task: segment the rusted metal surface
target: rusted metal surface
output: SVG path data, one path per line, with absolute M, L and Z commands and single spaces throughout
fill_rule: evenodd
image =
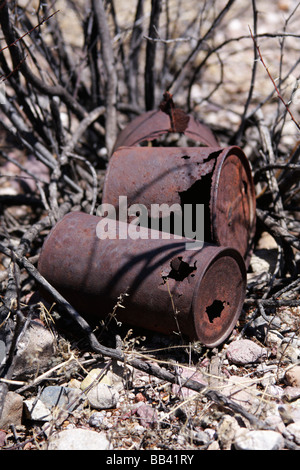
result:
M 205 242 L 213 243 L 223 246 L 236 248 L 248 264 L 255 230 L 255 192 L 250 168 L 247 158 L 239 147 L 231 147 L 223 149 L 218 147 L 192 147 L 188 148 L 180 147 L 121 147 L 114 153 L 108 165 L 103 192 L 102 202 L 111 204 L 118 209 L 120 195 L 127 197 L 129 207 L 136 203 L 145 205 L 149 211 L 152 204 L 180 204 L 184 210 L 184 204 L 204 204 L 205 212 L 204 226 Z
M 171 131 L 172 124 L 169 115 L 161 110 L 154 110 L 142 114 L 134 119 L 122 130 L 117 139 L 114 147 L 114 151 L 123 146 L 137 146 L 143 143 L 155 140 Z M 186 128 L 183 133 L 186 137 L 199 144 L 214 147 L 218 147 L 218 142 L 212 131 L 206 126 L 198 121 L 191 115 L 187 115 L 189 119 Z
M 198 340 L 208 347 L 213 347 L 223 342 L 233 330 L 239 316 L 244 301 L 246 285 L 246 273 L 244 261 L 239 252 L 231 248 L 226 248 L 205 244 L 201 250 L 186 250 L 186 239 L 156 239 L 152 231 L 142 228 L 147 239 L 140 238 L 135 240 L 119 237 L 120 229 L 127 230 L 128 225 L 121 222 L 116 223 L 117 233 L 107 224 L 107 239 L 99 239 L 96 234 L 98 222 L 105 219 L 78 212 L 74 212 L 64 217 L 51 231 L 45 242 L 40 256 L 38 268 L 41 274 L 81 313 L 102 320 L 111 312 L 120 294 L 127 292 L 124 303 L 125 308 L 117 309 L 117 319 L 122 322 L 167 334 L 180 333 L 192 340 Z

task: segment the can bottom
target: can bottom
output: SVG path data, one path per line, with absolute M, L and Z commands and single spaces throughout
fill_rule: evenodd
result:
M 199 282 L 193 301 L 194 326 L 197 338 L 202 343 L 208 347 L 216 347 L 228 338 L 236 324 L 242 308 L 245 296 L 246 288 L 246 279 L 245 266 L 236 253 L 232 250 L 228 248 L 228 253 L 214 259 L 203 275 Z

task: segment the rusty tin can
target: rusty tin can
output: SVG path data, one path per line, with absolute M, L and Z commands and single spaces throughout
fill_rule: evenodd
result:
M 132 239 L 127 235 L 129 224 L 94 216 L 79 212 L 74 212 L 67 215 L 52 229 L 44 243 L 38 265 L 39 272 L 82 314 L 90 318 L 105 319 L 112 310 L 119 296 L 126 293 L 124 308 L 117 309 L 117 319 L 127 324 L 167 334 L 180 333 L 191 340 L 197 340 L 208 347 L 214 347 L 223 342 L 231 333 L 239 317 L 245 297 L 246 285 L 246 272 L 244 260 L 237 250 L 205 244 L 197 250 L 187 250 L 187 240 L 183 238 L 177 239 L 171 235 L 166 239 L 162 239 L 162 233 L 140 227 L 140 238 Z M 99 238 L 99 222 L 107 224 L 106 239 Z
M 204 204 L 204 241 L 222 246 L 237 248 L 248 265 L 252 249 L 252 244 L 255 232 L 255 190 L 249 163 L 243 151 L 238 147 L 234 146 L 222 149 L 218 147 L 134 147 L 121 147 L 113 154 L 108 165 L 103 191 L 102 202 L 111 204 L 118 210 L 120 196 L 127 196 L 128 207 L 134 204 L 145 205 L 150 212 L 152 204 L 181 205 L 183 214 L 185 204 Z
M 118 136 L 114 146 L 114 151 L 123 146 L 137 146 L 157 139 L 170 132 L 170 118 L 166 113 L 159 110 L 154 110 L 143 113 L 134 119 L 122 130 Z M 187 115 L 188 119 L 188 123 L 186 128 L 183 133 L 187 138 L 200 145 L 215 147 L 219 145 L 217 140 L 213 133 L 209 127 L 201 123 L 191 115 Z

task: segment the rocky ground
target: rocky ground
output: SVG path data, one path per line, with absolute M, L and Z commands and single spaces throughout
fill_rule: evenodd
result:
M 58 309 L 37 299 L 37 285 L 27 273 L 21 272 L 20 284 L 22 309 L 29 319 L 16 347 L 13 374 L 1 380 L 8 388 L 0 421 L 0 448 L 7 450 L 86 449 L 188 451 L 209 450 L 300 450 L 300 315 L 299 294 L 299 247 L 295 241 L 299 236 L 299 200 L 290 193 L 294 210 L 286 209 L 288 230 L 292 233 L 294 259 L 298 270 L 293 278 L 279 269 L 285 252 L 271 230 L 258 228 L 256 245 L 248 271 L 248 288 L 244 307 L 234 331 L 224 344 L 212 350 L 204 348 L 201 344 L 184 342 L 176 335 L 169 337 L 120 325 L 113 319 L 101 338 L 101 342 L 108 348 L 121 350 L 125 355 L 125 362 L 94 351 L 79 328 Z M 190 89 L 190 104 L 195 115 L 211 126 L 225 147 L 238 129 L 249 92 L 253 67 L 253 42 L 249 34 L 249 25 L 253 28 L 253 12 L 248 1 L 238 1 L 231 9 L 224 25 L 218 29 L 213 41 L 214 46 L 225 41 L 231 47 L 224 47 L 209 59 L 201 77 Z M 33 173 L 46 185 L 50 174 L 43 164 L 19 147 L 9 134 L 6 126 L 1 131 L 1 146 L 8 151 L 10 161 L 2 155 L 0 173 L 1 243 L 10 234 L 10 247 L 17 247 L 23 234 L 47 213 L 43 191 L 29 176 Z M 296 10 L 297 2 L 284 0 L 271 2 L 256 1 L 260 49 L 274 77 L 287 76 L 281 88 L 282 96 L 287 99 L 295 91 L 290 106 L 295 121 L 299 118 L 299 104 L 297 86 L 298 68 L 293 66 L 298 60 L 299 40 L 297 28 L 300 11 Z M 264 102 L 260 109 L 270 134 L 284 110 L 264 67 L 259 60 L 255 86 L 247 113 L 254 111 L 260 103 Z M 259 170 L 261 161 L 271 148 L 263 145 L 262 127 L 248 125 L 240 142 L 255 171 Z M 299 131 L 292 120 L 286 118 L 283 126 L 273 148 L 279 163 L 286 162 L 297 144 Z M 0 294 L 4 300 L 8 288 L 10 257 L 0 255 Z M 80 35 L 74 34 L 66 12 L 62 21 L 72 47 L 82 47 Z M 44 229 L 36 241 L 28 259 L 36 265 L 42 242 L 48 231 Z M 7 204 L 10 197 L 28 194 L 35 196 L 31 205 Z M 258 208 L 267 209 L 260 198 L 266 188 L 266 180 L 256 179 Z M 259 308 L 255 300 L 272 298 L 274 286 L 282 305 L 262 303 Z M 183 43 L 178 46 L 177 65 L 183 63 L 187 46 Z M 186 94 L 179 90 L 175 99 L 185 110 Z M 5 357 L 5 340 L 0 340 L 0 363 Z M 121 29 L 129 23 L 127 8 L 119 25 Z M 100 190 L 105 170 L 98 167 L 97 174 Z M 203 30 L 211 18 L 208 14 L 203 21 Z M 123 114 L 118 121 L 121 128 L 126 120 Z M 138 360 L 141 367 L 131 366 L 133 359 Z M 191 12 L 186 11 L 181 20 L 185 22 Z M 147 374 L 141 364 L 147 365 L 152 372 Z M 101 325 L 94 332 L 100 340 Z M 97 157 L 106 154 L 103 146 Z M 285 209 L 290 201 L 284 200 Z M 58 5 L 64 9 L 63 0 Z M 295 193 L 299 191 L 296 180 Z M 233 41 L 236 36 L 244 39 Z M 41 198 L 45 207 L 40 208 Z M 9 319 L 10 313 L 0 327 Z
M 168 370 L 180 378 L 180 385 L 173 385 L 167 381 L 144 373 L 120 362 L 77 349 L 55 332 L 55 328 L 49 329 L 36 320 L 32 322 L 27 332 L 27 344 L 21 344 L 14 385 L 17 389 L 8 393 L 1 422 L 1 444 L 3 449 L 72 449 L 157 450 L 246 449 L 255 450 L 296 449 L 300 444 L 300 378 L 298 326 L 300 311 L 299 307 L 292 309 L 280 309 L 270 322 L 258 316 L 252 327 L 252 336 L 239 336 L 240 327 L 236 329 L 228 342 L 218 350 L 202 351 L 200 345 L 180 345 L 176 339 L 146 332 L 146 336 L 134 336 L 136 332 L 129 332 L 123 343 L 124 350 L 128 351 L 128 358 L 135 356 Z M 227 407 L 207 395 L 207 390 L 219 391 L 230 400 Z M 199 393 L 187 388 L 189 378 L 199 382 L 202 388 Z M 36 371 L 33 382 L 40 385 L 28 387 L 26 379 L 30 369 Z M 38 366 L 45 370 L 39 373 Z

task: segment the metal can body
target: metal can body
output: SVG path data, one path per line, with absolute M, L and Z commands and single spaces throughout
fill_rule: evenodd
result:
M 161 239 L 161 233 L 140 227 L 143 238 L 132 239 L 123 235 L 130 225 L 118 221 L 114 224 L 102 218 L 78 212 L 69 214 L 56 224 L 45 241 L 40 256 L 38 268 L 41 274 L 83 315 L 103 319 L 111 312 L 120 294 L 128 293 L 123 308 L 117 309 L 117 319 L 127 324 L 167 334 L 180 333 L 192 340 L 198 340 L 208 347 L 213 347 L 223 342 L 231 333 L 239 317 L 244 300 L 246 287 L 246 271 L 243 259 L 237 250 L 205 244 L 199 250 L 186 250 L 186 239 L 180 238 Z M 99 221 L 107 221 L 107 238 L 101 239 L 96 234 Z
M 184 212 L 184 204 L 204 204 L 205 217 L 204 222 L 204 238 L 205 242 L 236 248 L 240 252 L 247 263 L 252 249 L 252 243 L 255 231 L 255 191 L 250 167 L 247 158 L 239 147 L 233 146 L 225 149 L 208 147 L 175 148 L 165 147 L 120 147 L 113 155 L 108 166 L 104 185 L 102 202 L 110 204 L 117 208 L 119 204 L 119 196 L 126 196 L 128 205 L 137 204 L 145 205 L 150 212 L 151 204 L 180 204 Z

